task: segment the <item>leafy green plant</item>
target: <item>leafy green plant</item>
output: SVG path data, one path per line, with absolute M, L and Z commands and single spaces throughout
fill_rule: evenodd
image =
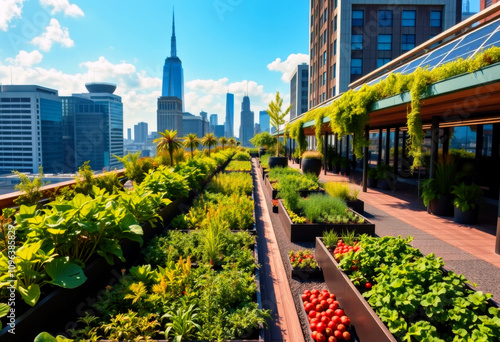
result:
M 213 147 L 217 146 L 218 141 L 217 140 L 213 133 L 207 133 L 202 139 L 201 137 L 201 142 L 203 146 L 207 146 L 208 148 L 208 155 L 210 158 L 211 147 Z
M 315 151 L 307 151 L 302 154 L 302 159 L 312 159 L 323 160 L 323 156 L 322 153 Z
M 278 167 L 270 170 L 269 175 L 269 180 L 272 184 L 274 189 L 279 190 L 284 186 L 292 187 L 296 190 L 316 190 L 319 188 L 318 177 L 312 174 L 302 174 L 296 169 L 288 167 L 282 168 Z
M 239 152 L 234 155 L 233 160 L 238 161 L 251 161 L 251 157 L 249 153 L 250 152 L 244 151 L 246 152 Z M 258 153 L 258 150 L 257 151 Z
M 341 199 L 321 194 L 312 194 L 306 199 L 300 199 L 299 204 L 300 208 L 304 214 L 310 222 L 317 223 L 328 222 L 328 218 L 339 215 L 344 216 L 347 211 L 347 207 L 345 203 Z
M 125 174 L 127 178 L 136 182 L 141 183 L 147 174 L 153 167 L 153 162 L 147 159 L 140 158 L 141 151 L 133 154 L 130 153 L 122 157 L 116 155 L 112 155 L 123 164 L 125 168 Z
M 234 160 L 230 162 L 226 168 L 226 171 L 251 171 L 251 162 L 249 161 L 240 161 Z
M 188 133 L 184 138 L 183 143 L 182 143 L 184 147 L 189 148 L 191 152 L 191 158 L 195 157 L 194 156 L 194 149 L 198 147 L 200 145 L 200 141 L 195 133 Z
M 201 329 L 200 325 L 197 322 L 197 313 L 198 309 L 196 309 L 194 304 L 192 304 L 187 308 L 178 308 L 176 312 L 172 311 L 162 316 L 162 318 L 166 318 L 171 321 L 166 324 L 165 337 L 168 341 L 171 331 L 174 336 L 175 336 L 173 342 L 181 342 L 183 338 L 187 339 L 192 338 L 195 336 L 196 331 Z
M 314 256 L 310 250 L 305 250 L 301 251 L 290 251 L 289 254 L 289 258 L 293 269 L 314 269 L 318 267 L 318 265 L 315 259 L 314 260 Z
M 475 184 L 467 185 L 463 182 L 458 185 L 452 186 L 453 191 L 452 189 L 451 193 L 456 196 L 453 201 L 455 207 L 460 208 L 461 211 L 464 212 L 468 211 L 470 209 L 474 209 L 478 204 L 479 199 L 483 192 L 479 186 Z
M 453 186 L 458 184 L 461 179 L 467 174 L 467 170 L 465 172 L 457 170 L 456 164 L 451 159 L 447 159 L 435 164 L 436 169 L 434 178 L 430 178 L 423 182 L 422 187 L 422 197 L 425 206 L 428 206 L 432 199 L 439 199 L 443 195 L 447 195 L 451 194 L 452 188 Z
M 141 341 L 139 340 L 151 341 L 153 336 L 154 336 L 159 332 L 158 328 L 160 324 L 157 319 L 157 315 L 152 313 L 145 316 L 141 316 L 136 312 L 130 310 L 125 314 L 118 314 L 111 318 L 110 322 L 102 325 L 103 330 L 110 339 L 119 340 L 130 340 Z
M 249 140 L 255 147 L 263 147 L 269 149 L 276 144 L 277 140 L 276 138 L 272 136 L 269 132 L 263 132 L 257 134 Z
M 378 169 L 376 168 L 369 168 L 367 174 L 367 178 L 372 179 L 378 179 Z
M 157 151 L 161 151 L 168 150 L 170 157 L 170 165 L 174 166 L 174 151 L 175 151 L 181 148 L 182 144 L 181 140 L 177 136 L 177 130 L 165 130 L 165 132 L 158 132 L 160 135 L 160 137 L 154 140 L 153 143 L 157 144 Z
M 187 178 L 173 171 L 172 169 L 165 166 L 161 166 L 156 170 L 148 174 L 144 179 L 143 184 L 144 188 L 154 193 L 158 193 L 163 194 L 163 197 L 173 200 L 178 198 L 187 197 L 190 189 Z
M 219 174 L 214 177 L 207 187 L 207 192 L 226 194 L 224 195 L 237 194 L 243 194 L 249 196 L 252 194 L 253 184 L 252 178 L 250 174 L 246 173 L 229 173 L 227 174 Z
M 17 171 L 11 171 L 19 177 L 20 183 L 14 186 L 16 190 L 22 191 L 21 193 L 13 202 L 19 205 L 29 205 L 27 206 L 35 205 L 40 208 L 39 201 L 43 198 L 43 194 L 40 190 L 40 188 L 50 183 L 42 180 L 44 176 L 43 169 L 40 165 L 38 174 L 32 181 L 28 176 Z
M 289 105 L 283 112 L 282 109 L 283 100 L 280 96 L 278 90 L 276 93 L 275 100 L 271 101 L 267 110 L 270 120 L 272 126 L 276 129 L 278 138 L 280 135 L 280 126 L 285 123 L 285 116 L 290 112 L 292 105 Z M 279 157 L 279 143 L 277 143 L 276 152 L 276 156 Z
M 333 230 L 329 230 L 331 231 L 325 231 L 323 234 L 323 242 L 328 249 L 332 249 L 336 246 L 339 239 L 339 237 L 337 233 Z
M 349 187 L 349 183 L 345 182 L 329 182 L 324 185 L 325 191 L 331 196 L 340 198 L 345 201 L 356 201 L 358 197 L 359 190 L 354 190 Z

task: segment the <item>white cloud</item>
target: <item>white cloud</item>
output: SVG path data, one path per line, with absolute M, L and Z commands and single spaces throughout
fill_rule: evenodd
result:
M 31 42 L 33 44 L 39 46 L 40 49 L 46 52 L 50 51 L 54 43 L 59 43 L 65 47 L 70 47 L 74 46 L 74 41 L 70 38 L 68 28 L 61 26 L 57 19 L 53 18 L 50 21 L 49 26 L 46 27 L 45 31 L 39 36 L 34 38 Z
M 282 73 L 281 79 L 286 83 L 290 82 L 293 73 L 299 64 L 305 63 L 309 63 L 309 56 L 305 54 L 297 53 L 299 54 L 290 54 L 285 61 L 282 61 L 281 58 L 277 58 L 272 62 L 267 65 L 267 68 L 271 71 L 277 71 Z
M 81 8 L 74 4 L 70 4 L 68 0 L 40 0 L 40 3 L 44 6 L 48 7 L 52 7 L 52 9 L 51 14 L 55 14 L 59 12 L 64 12 L 65 15 L 73 17 L 84 16 L 84 13 Z
M 26 67 L 30 67 L 41 62 L 43 58 L 43 55 L 37 50 L 36 50 L 29 52 L 22 50 L 21 50 L 15 58 L 7 58 L 6 61 L 11 64 L 13 65 Z
M 7 31 L 9 26 L 10 21 L 14 18 L 21 17 L 23 5 L 24 0 L 2 0 L 0 7 L 0 30 Z

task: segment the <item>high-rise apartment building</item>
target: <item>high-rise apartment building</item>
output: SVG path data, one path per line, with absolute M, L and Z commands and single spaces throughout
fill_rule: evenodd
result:
M 215 126 L 219 125 L 218 124 L 218 118 L 217 114 L 211 114 L 210 116 L 209 131 L 212 133 L 216 132 L 215 131 Z
M 45 173 L 62 172 L 64 168 L 62 163 L 63 149 L 63 122 L 61 100 L 58 95 L 59 91 L 35 85 L 5 85 L 0 87 L 0 173 L 10 173 L 14 170 L 21 172 L 38 173 L 38 169 L 41 165 Z
M 226 114 L 224 126 L 224 135 L 227 139 L 228 138 L 234 137 L 234 94 L 228 93 L 226 95 Z
M 225 125 L 216 125 L 214 131 L 214 135 L 217 137 L 221 137 L 225 136 Z
M 185 136 L 188 134 L 193 133 L 197 135 L 197 137 L 202 137 L 208 132 L 209 128 L 209 124 L 207 120 L 206 121 L 206 116 L 197 116 L 187 112 L 183 112 L 182 115 L 183 124 L 182 122 L 183 130 L 183 135 L 181 136 Z
M 301 114 L 307 112 L 308 108 L 308 72 L 309 66 L 305 63 L 297 66 L 292 76 L 290 83 L 290 102 L 292 106 L 290 112 L 290 120 Z
M 171 53 L 170 57 L 166 58 L 163 73 L 162 97 L 158 98 L 157 105 L 157 130 L 162 133 L 166 130 L 177 130 L 178 136 L 183 136 L 182 121 L 182 114 L 184 110 L 183 93 L 183 72 L 181 60 L 177 57 L 175 29 L 175 19 L 173 15 L 171 45 Z
M 243 146 L 251 146 L 251 143 L 248 141 L 254 136 L 254 112 L 250 110 L 250 100 L 248 96 L 244 96 L 242 103 L 240 131 L 240 140 Z
M 145 122 L 140 122 L 136 125 L 134 125 L 134 141 L 137 143 L 145 143 L 148 136 L 148 124 Z
M 270 118 L 268 113 L 266 112 L 268 111 L 260 111 L 259 114 L 259 121 L 261 132 L 270 132 Z
M 124 155 L 123 132 L 123 104 L 120 96 L 113 94 L 116 89 L 116 85 L 107 83 L 87 83 L 86 86 L 88 93 L 72 94 L 73 100 L 65 102 L 68 106 L 63 108 L 63 115 L 68 118 L 69 127 L 71 128 L 71 121 L 74 120 L 74 138 L 67 140 L 66 149 L 74 142 L 74 156 L 77 169 L 85 161 L 89 160 L 91 165 L 94 170 L 109 170 L 118 169 L 124 166 L 113 155 L 122 157 Z M 71 150 L 69 156 L 67 155 L 66 159 L 72 159 L 71 154 Z
M 132 137 L 131 128 L 127 128 L 127 140 L 131 141 L 132 139 Z
M 310 36 L 309 109 L 347 90 L 350 83 L 431 38 L 460 21 L 462 8 L 460 0 L 436 0 L 431 2 L 423 0 L 401 0 L 396 3 L 387 3 L 377 0 L 310 0 Z

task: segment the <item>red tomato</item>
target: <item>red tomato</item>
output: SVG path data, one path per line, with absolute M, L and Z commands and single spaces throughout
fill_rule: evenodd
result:
M 340 330 L 335 330 L 334 333 L 334 337 L 338 339 L 341 339 L 342 337 L 342 332 L 338 331 Z
M 335 322 L 331 321 L 329 323 L 328 321 L 327 327 L 333 330 L 336 330 L 337 324 Z
M 320 320 L 316 318 L 312 318 L 310 322 L 313 323 L 317 324 L 318 322 L 319 324 Z
M 321 314 L 322 317 L 328 316 L 327 315 L 326 311 L 322 311 Z
M 349 341 L 350 341 L 351 337 L 350 333 L 348 331 L 344 331 L 346 332 L 343 332 L 342 337 L 343 335 L 344 340 Z
M 368 282 L 366 283 L 365 284 L 365 288 L 367 289 L 371 289 L 372 288 L 372 284 Z
M 340 317 L 345 315 L 344 310 L 340 309 L 336 309 L 338 310 L 335 310 L 335 315 Z
M 320 301 L 316 298 L 312 298 L 312 297 L 311 295 L 310 301 L 313 305 L 317 305 L 319 302 Z
M 315 331 L 316 329 L 317 324 L 313 323 L 311 323 L 310 326 L 311 331 Z
M 337 326 L 337 330 L 341 332 L 342 332 L 346 331 L 346 327 L 342 324 L 338 324 Z
M 320 319 L 321 317 L 321 313 L 317 312 L 316 313 L 316 318 Z
M 309 290 L 304 290 L 303 294 L 310 295 L 311 293 L 311 291 Z
M 326 300 L 327 304 L 330 305 L 334 302 L 334 299 L 333 298 L 329 298 L 327 299 Z
M 336 300 L 336 298 L 335 294 L 332 293 L 328 296 L 334 300 Z
M 303 294 L 302 297 L 302 301 L 304 302 L 309 301 L 310 296 L 305 294 Z
M 341 319 L 341 323 L 346 326 L 346 327 L 350 325 L 351 321 L 350 320 L 347 316 L 342 316 Z
M 329 305 L 327 301 L 325 300 L 321 300 L 320 303 L 322 306 L 328 308 Z
M 315 307 L 316 311 L 318 312 L 322 312 L 323 310 L 323 306 L 321 304 L 317 304 Z
M 341 320 L 340 317 L 335 315 L 336 316 L 333 316 L 331 320 L 336 324 L 341 324 Z
M 315 318 L 316 316 L 316 311 L 312 310 L 311 310 L 308 315 L 310 316 L 308 317 Z
M 328 342 L 337 342 L 337 340 L 334 336 L 330 336 L 328 339 Z
M 316 324 L 316 331 L 320 333 L 324 332 L 326 328 L 324 324 L 320 322 L 321 323 Z
M 311 336 L 315 341 L 317 337 L 317 331 L 312 331 Z
M 322 333 L 318 332 L 316 336 L 316 341 L 321 342 L 325 342 L 326 340 L 325 336 Z
M 330 319 L 331 318 L 334 316 L 334 310 L 330 309 L 328 309 L 327 308 L 326 313 Z
M 309 303 L 305 305 L 305 311 L 308 313 L 314 309 L 314 305 L 311 303 Z
M 333 336 L 333 331 L 332 329 L 327 327 L 325 330 L 325 335 L 329 337 L 329 336 Z
M 317 295 L 315 296 L 319 295 L 320 291 L 316 289 L 315 289 L 311 291 L 312 295 Z
M 328 307 L 331 309 L 335 311 L 336 310 L 339 308 L 339 303 L 336 301 L 335 301 Z
M 330 322 L 330 318 L 328 316 L 324 316 L 322 317 L 321 318 L 321 322 L 325 324 L 329 324 L 327 323 Z

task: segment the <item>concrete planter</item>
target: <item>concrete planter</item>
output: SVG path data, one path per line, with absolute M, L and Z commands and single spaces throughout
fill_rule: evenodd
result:
M 352 326 L 355 326 L 357 335 L 360 341 L 381 342 L 396 342 L 396 339 L 362 296 L 344 272 L 338 268 L 338 264 L 331 253 L 322 242 L 322 238 L 317 237 L 315 241 L 315 257 L 319 265 L 323 271 L 325 281 L 329 289 L 333 290 L 341 306 L 345 308 L 345 312 L 351 319 Z
M 354 231 L 357 235 L 362 234 L 367 234 L 373 236 L 375 233 L 375 225 L 365 218 L 365 223 L 361 224 L 347 224 L 321 223 L 316 223 L 296 224 L 292 222 L 281 200 L 279 200 L 279 216 L 285 231 L 291 242 L 311 242 L 315 241 L 315 238 L 322 236 L 325 231 L 333 230 L 339 234 L 341 234 L 347 231 Z M 358 216 L 363 216 L 355 212 Z

